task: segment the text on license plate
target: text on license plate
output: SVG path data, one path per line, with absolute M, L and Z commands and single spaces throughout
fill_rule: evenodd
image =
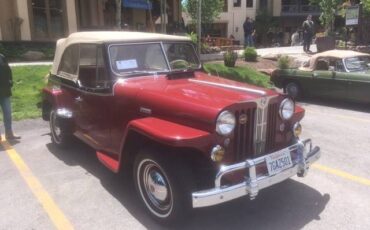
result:
M 277 152 L 271 154 L 266 157 L 266 162 L 269 174 L 270 175 L 274 175 L 288 168 L 292 167 L 292 162 L 289 149 L 284 149 Z

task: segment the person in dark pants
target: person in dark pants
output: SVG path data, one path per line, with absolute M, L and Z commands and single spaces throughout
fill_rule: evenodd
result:
M 255 31 L 254 26 L 254 24 L 252 20 L 248 17 L 246 17 L 246 19 L 243 25 L 244 33 L 244 48 L 247 47 L 253 47 L 254 45 L 253 36 Z
M 310 15 L 308 15 L 307 20 L 304 21 L 302 25 L 303 33 L 303 48 L 304 52 L 311 52 L 310 49 L 310 45 L 311 45 L 314 33 L 314 23 L 312 20 L 312 16 Z
M 12 73 L 10 68 L 5 57 L 1 54 L 0 55 L 0 104 L 3 114 L 3 118 L 5 130 L 5 136 L 7 140 L 21 139 L 20 138 L 20 136 L 15 135 L 12 129 L 11 105 L 10 97 L 12 96 L 12 94 L 11 89 L 13 84 L 12 79 Z M 1 133 L 0 135 L 0 142 L 1 140 Z

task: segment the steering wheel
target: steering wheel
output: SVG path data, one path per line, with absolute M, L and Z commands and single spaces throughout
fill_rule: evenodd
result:
M 187 61 L 183 59 L 176 59 L 169 62 L 171 68 L 176 69 L 181 69 L 188 68 L 190 65 L 191 64 Z

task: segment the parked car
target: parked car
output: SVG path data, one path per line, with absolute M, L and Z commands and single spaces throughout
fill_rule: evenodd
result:
M 52 141 L 56 146 L 63 147 L 70 146 L 71 137 L 76 137 L 95 149 L 98 159 L 109 169 L 116 173 L 130 171 L 139 196 L 151 216 L 161 222 L 172 222 L 181 219 L 192 209 L 220 204 L 247 195 L 253 200 L 260 190 L 285 180 L 295 175 L 304 176 L 308 171 L 309 166 L 320 157 L 320 148 L 312 146 L 311 140 L 300 140 L 301 127 L 300 122 L 304 115 L 304 110 L 288 98 L 273 91 L 212 76 L 204 72 L 191 40 L 185 37 L 148 33 L 124 32 L 79 32 L 58 41 L 54 61 L 47 85 L 43 91 L 43 118 L 50 123 Z
M 274 71 L 271 76 L 271 80 L 278 88 L 282 88 L 287 93 L 293 97 L 314 96 L 344 100 L 348 100 L 365 103 L 370 103 L 370 55 L 368 54 L 345 50 L 331 50 L 312 56 L 309 61 L 303 66 L 297 69 L 284 69 Z

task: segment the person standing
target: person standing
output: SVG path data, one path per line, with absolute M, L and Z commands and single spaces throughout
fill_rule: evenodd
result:
M 5 130 L 5 136 L 7 140 L 21 139 L 20 138 L 20 136 L 15 135 L 12 128 L 11 105 L 10 96 L 11 98 L 12 94 L 11 89 L 13 84 L 12 79 L 12 73 L 7 61 L 4 55 L 0 54 L 0 104 L 2 111 Z M 0 135 L 0 142 L 1 140 L 1 133 Z
M 244 48 L 247 47 L 253 47 L 254 45 L 253 36 L 255 31 L 254 27 L 254 23 L 252 21 L 249 17 L 246 17 L 246 19 L 243 25 L 244 33 Z
M 312 15 L 308 15 L 307 20 L 304 21 L 302 25 L 303 33 L 303 48 L 304 52 L 311 52 L 310 49 L 310 45 L 311 45 L 314 33 L 314 23 L 312 20 Z

